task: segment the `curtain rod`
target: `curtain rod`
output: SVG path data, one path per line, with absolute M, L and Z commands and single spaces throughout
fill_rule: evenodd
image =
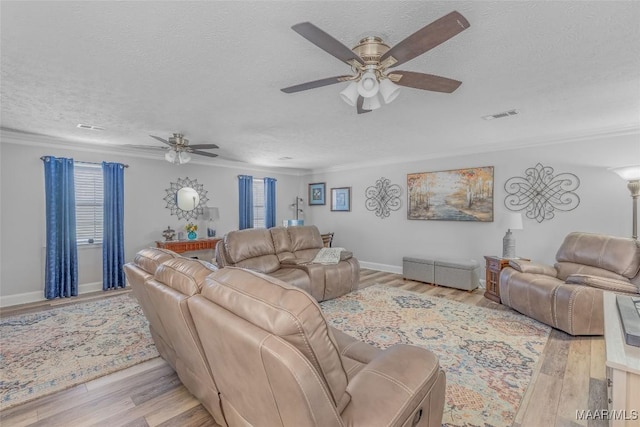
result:
M 102 164 L 97 162 L 79 161 L 75 161 L 74 159 L 74 162 L 78 163 L 91 164 L 96 165 L 100 165 Z M 44 161 L 46 157 L 50 157 L 48 156 L 43 156 L 39 158 Z M 123 164 L 123 167 L 127 168 L 130 166 L 127 164 Z

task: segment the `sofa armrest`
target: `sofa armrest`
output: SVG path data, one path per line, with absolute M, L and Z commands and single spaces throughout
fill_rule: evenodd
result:
M 509 261 L 509 266 L 522 273 L 541 274 L 546 275 L 552 277 L 557 277 L 557 271 L 554 267 L 547 265 L 533 262 L 525 260 L 513 259 Z
M 356 426 L 382 425 L 392 427 L 410 425 L 410 420 L 420 418 L 418 426 L 440 426 L 444 407 L 445 389 L 445 375 L 439 364 L 437 357 L 431 352 L 420 347 L 399 344 L 381 352 L 350 380 L 347 391 L 352 397 L 342 414 L 345 425 Z
M 583 285 L 609 291 L 636 294 L 640 293 L 640 290 L 633 284 L 627 281 L 584 274 L 572 274 L 567 277 L 566 283 L 573 284 Z

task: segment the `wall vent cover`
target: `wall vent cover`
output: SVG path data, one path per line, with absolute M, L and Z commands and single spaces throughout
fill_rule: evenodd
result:
M 519 114 L 519 110 L 514 109 L 503 112 L 497 113 L 492 115 L 482 116 L 482 118 L 486 120 L 490 120 L 507 117 L 517 115 Z
M 78 124 L 77 127 L 83 129 L 93 130 L 97 131 L 101 131 L 105 130 L 105 128 L 97 126 L 84 124 Z

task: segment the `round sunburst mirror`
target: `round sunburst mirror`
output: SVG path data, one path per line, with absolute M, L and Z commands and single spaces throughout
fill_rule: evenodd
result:
M 197 179 L 190 179 L 187 177 L 183 179 L 179 178 L 174 182 L 170 183 L 170 187 L 165 190 L 166 194 L 164 199 L 167 203 L 166 208 L 170 209 L 172 215 L 176 215 L 180 219 L 188 220 L 192 219 L 196 220 L 199 216 L 204 214 L 204 208 L 208 200 L 207 193 L 202 184 L 198 184 Z

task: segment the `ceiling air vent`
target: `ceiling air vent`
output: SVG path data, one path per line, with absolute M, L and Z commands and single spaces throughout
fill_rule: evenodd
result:
M 516 115 L 520 114 L 518 110 L 513 109 L 511 110 L 491 115 L 483 116 L 481 117 L 486 120 L 490 120 L 507 117 Z
M 77 127 L 83 129 L 98 131 L 102 131 L 106 129 L 105 128 L 97 126 L 82 124 L 78 124 Z

